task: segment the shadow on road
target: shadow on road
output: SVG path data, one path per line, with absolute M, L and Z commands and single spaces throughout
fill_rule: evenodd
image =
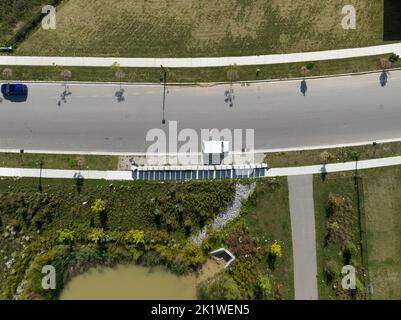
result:
M 235 96 L 234 94 L 234 90 L 231 86 L 230 89 L 225 91 L 224 96 L 225 94 L 225 99 L 224 101 L 230 106 L 228 107 L 233 107 L 234 105 Z
M 300 86 L 300 92 L 304 95 L 302 96 L 306 96 L 306 94 L 308 90 L 307 84 L 305 79 L 303 79 Z
M 117 97 L 117 102 L 119 102 L 120 103 L 125 101 L 125 97 L 124 96 L 125 90 L 122 88 L 119 89 L 119 90 L 115 92 L 115 96 Z
M 58 102 L 58 106 L 61 106 L 62 103 L 66 104 L 67 102 L 67 97 L 71 95 L 72 95 L 72 93 L 69 88 L 69 86 L 65 86 L 64 90 L 61 94 L 60 96 L 60 100 Z
M 381 87 L 385 87 L 387 85 L 388 81 L 388 76 L 389 76 L 387 71 L 383 71 L 380 76 L 379 79 Z

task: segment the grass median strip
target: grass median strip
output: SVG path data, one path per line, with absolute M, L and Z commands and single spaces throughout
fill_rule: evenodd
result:
M 41 163 L 44 169 L 61 169 L 84 170 L 117 170 L 118 166 L 118 157 L 116 156 L 81 155 L 53 154 L 15 153 L 0 153 L 0 167 L 21 168 L 39 168 Z
M 299 166 L 318 165 L 325 162 L 323 158 L 327 158 L 327 163 L 336 163 L 354 161 L 358 156 L 358 160 L 364 160 L 397 156 L 401 156 L 401 142 L 392 142 L 388 143 L 379 143 L 360 146 L 336 148 L 328 149 L 308 150 L 295 151 L 285 152 L 267 153 L 264 161 L 269 164 L 270 167 L 290 167 Z
M 362 72 L 376 71 L 381 69 L 380 59 L 389 57 L 389 55 L 381 55 L 377 56 L 334 60 L 321 61 L 310 63 L 299 63 L 253 66 L 242 66 L 199 68 L 167 68 L 168 82 L 173 83 L 205 83 L 236 81 L 245 81 L 260 80 L 297 78 L 303 76 L 302 67 L 309 65 L 310 69 L 306 75 L 310 77 Z M 61 81 L 62 66 L 3 66 L 2 69 L 9 68 L 13 69 L 13 79 L 25 81 L 29 80 L 46 81 Z M 67 67 L 72 73 L 71 81 L 102 82 L 120 82 L 116 77 L 116 69 L 111 66 L 109 68 L 103 67 Z M 121 68 L 124 72 L 123 82 L 135 82 L 160 83 L 160 68 Z M 401 61 L 393 63 L 392 67 L 396 68 L 401 67 Z

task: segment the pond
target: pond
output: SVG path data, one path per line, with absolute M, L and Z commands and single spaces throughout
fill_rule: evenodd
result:
M 65 287 L 60 296 L 60 300 L 150 300 L 154 299 L 159 300 L 192 300 L 196 299 L 196 287 L 198 283 L 212 276 L 220 271 L 224 268 L 224 262 L 218 261 L 213 259 L 209 259 L 198 273 L 194 273 L 184 276 L 178 276 L 161 267 L 156 267 L 150 268 L 137 265 L 120 265 L 114 268 L 94 268 L 83 274 L 74 277 Z

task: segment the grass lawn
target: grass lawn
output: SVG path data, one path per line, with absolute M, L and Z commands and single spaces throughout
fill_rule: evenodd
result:
M 344 30 L 341 25 L 343 6 L 351 3 L 347 0 L 332 1 L 328 0 L 256 0 L 252 1 L 236 0 L 173 0 L 169 1 L 145 0 L 64 0 L 58 9 L 56 30 L 45 30 L 38 28 L 25 41 L 18 45 L 16 54 L 23 55 L 101 56 L 155 57 L 222 56 L 252 55 L 333 49 L 373 45 L 383 43 L 383 0 L 352 0 L 358 15 L 357 30 Z
M 350 264 L 357 269 L 357 277 L 362 285 L 360 292 L 356 298 L 363 299 L 365 290 L 363 286 L 364 279 L 363 275 L 362 258 L 360 244 L 360 230 L 359 225 L 357 195 L 354 186 L 354 182 L 353 173 L 328 174 L 323 182 L 320 176 L 314 176 L 314 192 L 315 208 L 316 230 L 316 242 L 318 270 L 318 290 L 320 299 L 349 299 L 350 295 L 341 288 L 341 270 L 344 265 Z M 328 199 L 330 194 L 340 195 L 343 199 L 347 199 L 347 209 L 342 209 L 346 219 L 340 220 L 340 227 L 342 230 L 339 236 L 340 240 L 345 236 L 349 239 L 345 242 L 354 244 L 355 251 L 351 257 L 350 261 L 345 261 L 344 256 L 345 250 L 340 247 L 338 240 L 333 240 L 334 238 L 327 238 L 329 233 L 327 227 L 330 222 L 328 214 Z M 328 282 L 326 269 L 332 273 L 332 280 Z
M 365 206 L 367 230 L 369 270 L 370 278 L 373 288 L 372 299 L 401 299 L 401 199 L 400 195 L 401 185 L 401 167 L 393 167 L 362 171 L 364 188 Z
M 380 70 L 380 58 L 389 57 L 387 56 L 376 56 L 360 58 L 333 60 L 315 62 L 314 67 L 307 76 L 320 76 Z M 294 63 L 290 64 L 282 64 L 258 66 L 236 66 L 239 81 L 298 78 L 302 76 L 301 68 L 306 63 Z M 173 83 L 227 82 L 227 67 L 217 67 L 213 68 L 168 68 L 168 82 Z M 25 66 L 4 66 L 0 69 L 11 68 L 13 71 L 13 79 L 20 80 L 61 81 L 61 67 Z M 111 68 L 99 67 L 67 67 L 72 73 L 71 81 L 106 82 L 117 82 L 115 75 L 115 71 Z M 122 68 L 125 74 L 124 82 L 142 82 L 159 83 L 160 79 L 160 68 Z M 401 60 L 393 64 L 394 68 L 401 67 Z M 260 70 L 259 76 L 256 76 L 256 69 Z
M 287 178 L 279 178 L 277 179 L 266 179 L 258 181 L 255 192 L 246 205 L 243 214 L 241 218 L 252 234 L 256 236 L 260 240 L 262 244 L 271 243 L 276 240 L 282 245 L 283 251 L 282 257 L 277 259 L 273 270 L 269 266 L 267 260 L 263 260 L 258 267 L 265 272 L 269 268 L 279 293 L 278 295 L 283 299 L 294 299 L 293 266 L 293 259 L 291 229 L 289 206 Z
M 373 145 L 358 146 L 354 147 L 337 148 L 321 150 L 312 150 L 298 151 L 284 152 L 270 153 L 266 154 L 265 162 L 269 164 L 270 167 L 280 167 L 297 166 L 316 165 L 321 164 L 320 155 L 323 151 L 328 151 L 335 157 L 329 163 L 354 161 L 357 154 L 359 160 L 363 160 L 397 156 L 401 155 L 401 142 L 393 142 L 391 143 L 385 143 Z
M 94 170 L 117 170 L 118 164 L 118 156 L 80 155 L 54 154 L 38 154 L 26 153 L 22 154 L 16 153 L 0 153 L 0 167 L 34 168 L 38 168 L 41 161 L 44 169 L 71 169 Z

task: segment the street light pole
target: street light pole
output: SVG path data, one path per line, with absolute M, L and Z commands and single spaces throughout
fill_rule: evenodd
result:
M 160 81 L 163 81 L 163 115 L 162 124 L 164 124 L 166 123 L 165 118 L 165 108 L 166 98 L 167 80 L 167 71 L 161 64 Z

